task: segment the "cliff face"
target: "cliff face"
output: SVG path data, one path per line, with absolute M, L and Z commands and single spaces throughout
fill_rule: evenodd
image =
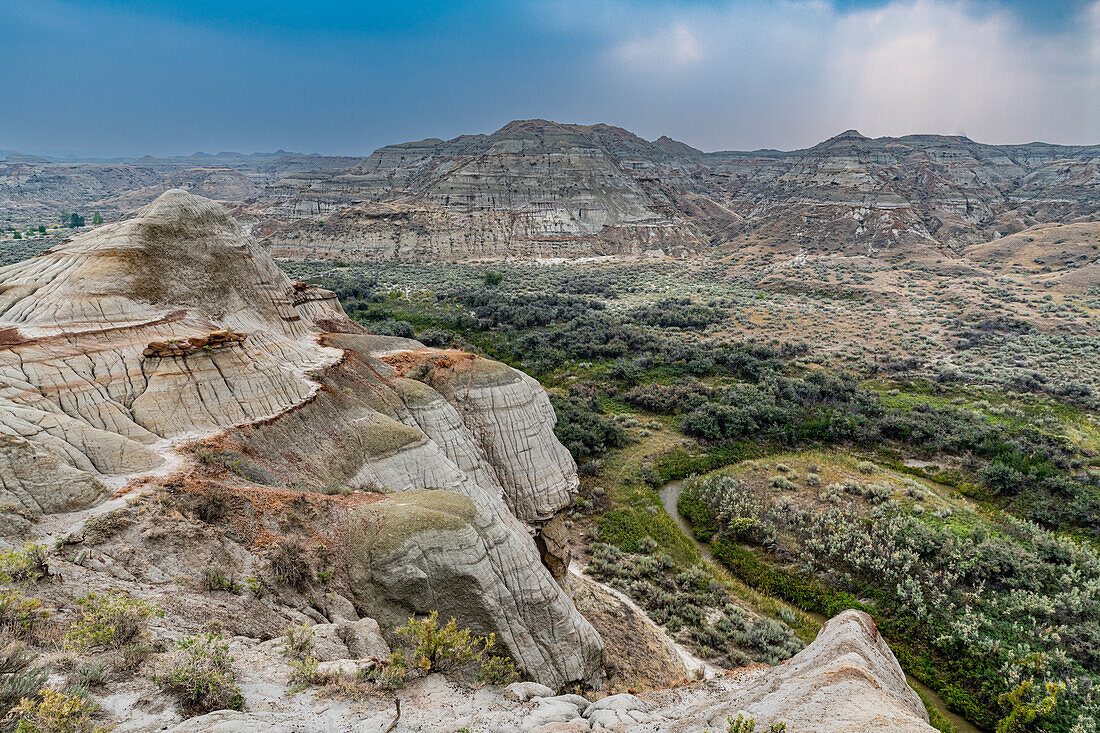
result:
M 361 489 L 375 500 L 329 507 L 346 529 L 338 538 L 347 563 L 350 592 L 363 612 L 391 623 L 436 609 L 483 633 L 495 632 L 503 648 L 535 679 L 554 685 L 592 678 L 601 667 L 602 643 L 542 564 L 530 532 L 574 500 L 578 484 L 574 463 L 553 436 L 553 412 L 540 385 L 511 368 L 458 352 L 439 353 L 415 343 L 370 337 L 343 315 L 332 293 L 292 283 L 217 204 L 179 191 L 170 191 L 126 221 L 83 234 L 37 258 L 0 269 L 0 437 L 0 498 L 26 513 L 55 513 L 89 508 L 115 489 L 140 478 L 178 482 L 192 460 L 178 451 L 181 440 L 211 440 L 212 450 L 234 449 L 240 474 L 225 479 L 226 489 L 246 497 L 259 484 L 321 490 L 333 485 Z
M 432 139 L 383 147 L 367 158 L 232 154 L 174 159 L 65 164 L 14 156 L 0 163 L 0 213 L 29 224 L 52 220 L 61 211 L 100 209 L 112 219 L 174 186 L 231 203 L 274 256 L 297 259 L 360 261 L 386 259 L 441 261 L 512 257 L 577 257 L 599 255 L 690 255 L 728 244 L 754 243 L 810 252 L 962 254 L 962 248 L 1043 223 L 1080 221 L 1093 215 L 1100 200 L 1100 147 L 1032 144 L 994 146 L 955 136 L 920 135 L 872 139 L 850 130 L 805 150 L 704 153 L 665 136 L 650 142 L 618 127 L 529 120 L 512 122 L 490 135 L 464 135 L 447 141 Z
M 791 152 L 707 153 L 706 186 L 714 198 L 744 216 L 744 221 L 729 233 L 773 236 L 798 242 L 799 246 L 858 251 L 904 247 L 918 243 L 955 252 L 968 244 L 987 241 L 1041 222 L 1070 221 L 1092 214 L 1100 197 L 1100 148 L 1093 146 L 1058 146 L 1039 143 L 1003 146 L 980 144 L 963 137 L 927 135 L 872 139 L 850 130 L 809 149 Z
M 557 125 L 538 120 L 511 123 L 490 136 L 465 136 L 446 142 L 435 140 L 383 148 L 352 170 L 327 176 L 288 177 L 261 196 L 260 216 L 267 217 L 265 245 L 277 256 L 304 259 L 462 259 L 505 256 L 540 257 L 654 253 L 681 256 L 759 237 L 802 249 L 862 253 L 930 249 L 950 252 L 1040 223 L 1071 221 L 1091 215 L 1100 199 L 1100 147 L 1035 145 L 987 146 L 964 138 L 927 135 L 871 139 L 851 130 L 806 150 L 703 153 L 666 137 L 650 143 L 616 127 Z
M 677 150 L 672 152 L 619 128 L 604 125 L 580 126 L 534 120 L 511 123 L 491 135 L 463 136 L 450 141 L 431 140 L 379 149 L 354 170 L 323 178 L 312 176 L 288 177 L 271 190 L 259 208 L 266 220 L 298 222 L 273 230 L 264 241 L 274 255 L 298 258 L 441 259 L 519 256 L 566 256 L 656 253 L 682 255 L 695 250 L 705 242 L 704 234 L 679 210 L 673 190 L 694 165 Z M 302 218 L 304 209 L 323 218 Z

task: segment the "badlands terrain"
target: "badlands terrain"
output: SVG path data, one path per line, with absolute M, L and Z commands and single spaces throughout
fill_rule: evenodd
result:
M 495 133 L 388 146 L 363 159 L 275 154 L 64 162 L 13 154 L 0 164 L 0 257 L 0 466 L 3 593 L 0 600 L 3 725 L 40 725 L 64 715 L 123 731 L 750 731 L 1095 731 L 1100 710 L 1100 425 L 1100 147 L 993 146 L 941 135 L 868 139 L 851 130 L 806 150 L 703 153 L 666 137 L 649 143 L 618 127 L 512 122 Z M 60 227 L 73 212 L 101 225 Z

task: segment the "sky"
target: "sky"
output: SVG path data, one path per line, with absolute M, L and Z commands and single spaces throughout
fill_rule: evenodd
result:
M 363 156 L 388 143 L 493 131 L 515 118 L 620 125 L 650 140 L 666 134 L 703 150 L 807 147 L 849 128 L 873 137 L 917 133 L 962 134 L 986 143 L 1050 142 L 1072 144 L 1100 144 L 1100 0 L 632 0 L 509 0 L 385 2 L 349 0 L 0 0 L 0 149 L 32 152 L 125 155 L 277 150 Z

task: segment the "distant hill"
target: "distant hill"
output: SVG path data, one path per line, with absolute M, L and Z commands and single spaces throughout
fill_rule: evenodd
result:
M 253 225 L 273 255 L 297 259 L 452 259 L 650 254 L 681 256 L 730 247 L 765 246 L 781 251 L 862 254 L 923 259 L 960 255 L 965 248 L 1042 224 L 1087 221 L 1100 209 L 1100 146 L 987 145 L 959 136 L 920 135 L 871 139 L 851 129 L 808 149 L 705 152 L 664 136 L 650 142 L 620 127 L 519 119 L 494 132 L 388 145 L 365 158 L 287 154 L 198 153 L 186 158 L 145 158 L 127 161 L 61 163 L 15 155 L 0 162 L 0 220 L 30 223 L 71 210 L 101 210 L 109 220 L 148 202 L 168 188 L 179 187 L 232 204 L 236 216 Z

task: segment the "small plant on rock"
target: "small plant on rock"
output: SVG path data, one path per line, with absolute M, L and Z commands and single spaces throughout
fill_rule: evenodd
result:
M 306 624 L 293 624 L 287 628 L 284 639 L 283 654 L 293 660 L 303 660 L 313 656 L 313 628 Z
M 396 629 L 397 634 L 409 640 L 413 646 L 413 666 L 424 671 L 442 671 L 455 670 L 476 663 L 478 667 L 478 680 L 485 682 L 492 682 L 516 676 L 514 665 L 507 659 L 490 653 L 495 644 L 495 634 L 476 636 L 467 628 L 460 628 L 454 618 L 442 626 L 438 625 L 438 611 L 433 611 L 426 619 L 410 618 L 407 625 Z
M 0 628 L 10 633 L 16 637 L 24 639 L 33 634 L 46 618 L 48 613 L 42 608 L 42 603 L 40 599 L 26 596 L 23 592 L 17 589 L 0 590 Z
M 478 660 L 480 637 L 475 637 L 468 628 L 459 628 L 454 618 L 441 627 L 438 622 L 438 612 L 434 611 L 426 618 L 421 620 L 410 618 L 407 625 L 396 629 L 397 634 L 409 640 L 414 646 L 413 666 L 429 671 L 441 671 L 463 666 Z
M 403 686 L 408 674 L 408 668 L 404 654 L 399 650 L 391 653 L 389 660 L 383 660 L 373 668 L 361 674 L 366 680 L 380 687 L 388 689 L 395 689 Z
M 756 719 L 739 712 L 736 718 L 731 717 L 727 717 L 727 733 L 753 733 L 756 727 Z
M 211 591 L 223 591 L 234 592 L 236 588 L 235 584 L 223 574 L 215 568 L 207 566 L 203 571 L 202 586 L 204 590 Z
M 15 705 L 25 698 L 34 698 L 40 689 L 45 686 L 49 678 L 48 672 L 32 666 L 35 656 L 8 631 L 0 633 L 0 719 L 4 718 Z
M 22 549 L 14 548 L 0 552 L 0 578 L 4 578 L 18 582 L 24 581 L 35 582 L 48 575 L 47 551 L 45 546 L 37 543 L 26 543 Z

